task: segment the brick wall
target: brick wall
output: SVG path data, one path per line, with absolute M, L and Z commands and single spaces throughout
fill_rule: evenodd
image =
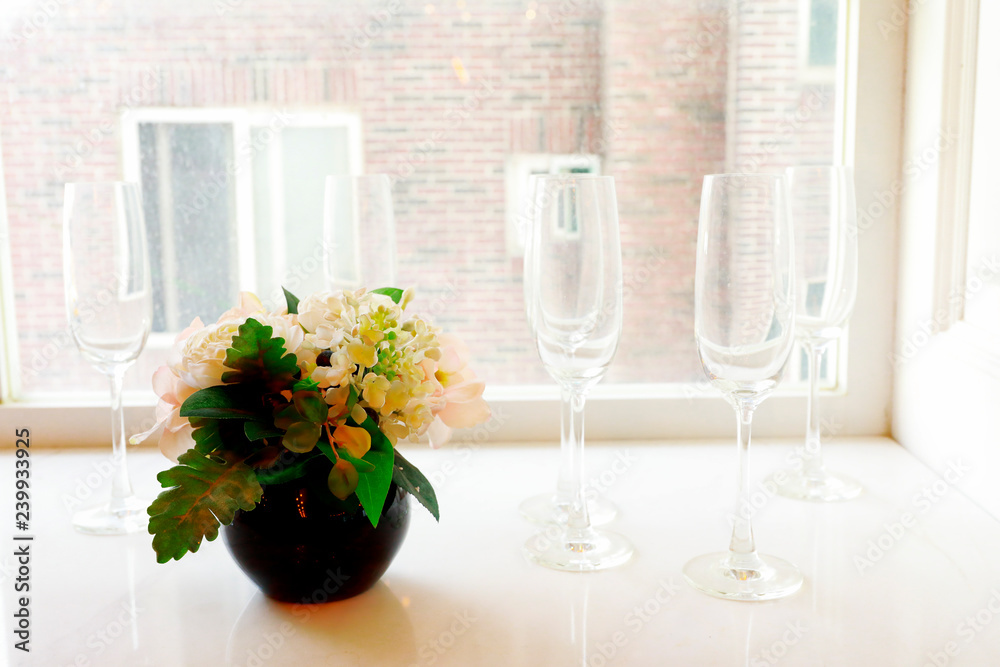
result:
M 13 248 L 14 286 L 25 390 L 104 386 L 64 336 L 60 229 L 63 181 L 121 178 L 119 118 L 122 108 L 147 106 L 347 109 L 361 115 L 366 171 L 393 175 L 401 282 L 422 287 L 421 306 L 470 344 L 480 374 L 495 383 L 546 381 L 524 326 L 520 264 L 505 251 L 504 162 L 514 152 L 600 153 L 617 181 L 626 285 L 625 334 L 609 379 L 621 381 L 683 381 L 701 378 L 692 335 L 693 251 L 702 174 L 745 167 L 763 151 L 757 168 L 772 169 L 793 161 L 830 159 L 833 89 L 801 83 L 796 52 L 797 0 L 760 0 L 740 22 L 731 45 L 725 3 L 678 0 L 426 2 L 266 2 L 258 0 L 170 1 L 79 0 L 61 4 L 34 30 L 35 4 L 10 19 L 0 61 L 0 130 Z M 130 387 L 144 388 L 158 359 L 149 358 L 130 374 Z M 805 105 L 810 116 L 795 123 L 789 138 L 781 123 Z

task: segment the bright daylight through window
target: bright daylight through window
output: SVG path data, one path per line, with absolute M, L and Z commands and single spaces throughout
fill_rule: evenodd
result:
M 249 287 L 275 307 L 281 284 L 305 295 L 322 285 L 323 176 L 340 173 L 388 174 L 393 182 L 400 286 L 417 286 L 415 309 L 467 341 L 477 373 L 493 386 L 548 383 L 528 333 L 524 317 L 520 233 L 526 177 L 540 171 L 578 170 L 615 176 L 621 223 L 625 301 L 623 337 L 606 384 L 704 382 L 693 335 L 694 251 L 702 175 L 727 171 L 774 172 L 791 165 L 836 163 L 837 60 L 841 49 L 837 0 L 649 0 L 321 1 L 177 0 L 78 2 L 34 25 L 34 3 L 18 0 L 5 25 L 0 76 L 7 94 L 0 124 L 14 284 L 2 286 L 15 309 L 21 396 L 57 391 L 106 391 L 104 379 L 81 358 L 67 331 L 61 261 L 61 223 L 64 181 L 131 179 L 141 182 L 156 300 L 153 336 L 125 387 L 148 392 L 151 372 L 165 360 L 172 337 L 196 316 L 211 322 Z

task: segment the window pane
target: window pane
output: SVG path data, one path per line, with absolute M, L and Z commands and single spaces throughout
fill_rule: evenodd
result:
M 177 332 L 184 329 L 196 316 L 210 322 L 231 306 L 238 291 L 237 270 L 234 185 L 227 175 L 226 164 L 233 160 L 232 127 L 224 124 L 140 124 L 140 151 L 143 197 L 154 291 L 154 332 Z
M 252 129 L 253 144 L 263 146 L 262 150 L 254 155 L 254 219 L 258 237 L 258 290 L 261 296 L 279 297 L 283 286 L 302 296 L 323 288 L 324 280 L 321 246 L 322 242 L 325 181 L 326 175 L 350 173 L 347 129 L 341 127 L 291 127 L 281 129 L 279 140 L 266 141 L 268 129 L 258 128 Z
M 682 0 L 417 2 L 286 2 L 280 6 L 237 0 L 204 3 L 155 0 L 118 11 L 83 2 L 53 16 L 31 37 L 8 43 L 0 71 L 7 94 L 0 102 L 22 365 L 28 370 L 37 354 L 64 329 L 59 239 L 63 181 L 120 178 L 123 146 L 119 130 L 121 111 L 146 107 L 294 113 L 296 109 L 357 113 L 361 130 L 359 160 L 347 161 L 352 139 L 331 129 L 286 126 L 252 155 L 247 172 L 225 180 L 204 210 L 191 211 L 242 139 L 219 125 L 175 123 L 162 151 L 151 127 L 140 130 L 140 143 L 156 148 L 142 159 L 150 228 L 164 229 L 162 216 L 190 214 L 183 246 L 160 237 L 158 325 L 170 330 L 195 313 L 209 321 L 234 299 L 241 266 L 256 263 L 256 289 L 265 297 L 320 244 L 322 177 L 355 164 L 394 179 L 400 283 L 420 289 L 416 306 L 468 341 L 478 373 L 495 385 L 546 382 L 524 322 L 520 256 L 509 232 L 506 162 L 515 155 L 594 156 L 602 174 L 615 175 L 621 220 L 626 309 L 622 342 L 607 382 L 687 382 L 703 380 L 692 334 L 694 250 L 702 175 L 726 171 L 770 172 L 792 164 L 832 162 L 836 93 L 832 76 L 803 67 L 802 53 L 834 53 L 837 18 L 819 0 L 699 1 Z M 78 388 L 104 386 L 61 341 L 60 367 L 77 365 Z M 25 390 L 64 389 L 63 376 L 25 371 Z M 150 359 L 128 379 L 133 387 L 148 387 L 148 371 L 164 353 L 151 344 Z M 27 9 L 8 18 L 14 28 L 31 19 Z M 169 269 L 176 271 L 176 302 L 170 304 Z M 303 294 L 317 284 L 315 271 L 296 290 Z M 247 142 L 264 136 L 253 127 Z
M 836 41 L 838 8 L 839 0 L 810 0 L 811 6 L 811 14 L 809 18 L 809 48 L 808 65 L 815 67 L 832 67 L 836 65 L 837 45 Z

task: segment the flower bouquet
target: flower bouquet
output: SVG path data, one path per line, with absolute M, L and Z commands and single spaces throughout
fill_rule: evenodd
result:
M 169 363 L 156 371 L 153 382 L 159 398 L 157 427 L 163 426 L 160 449 L 178 464 L 156 476 L 165 490 L 151 503 L 149 529 L 159 563 L 197 551 L 203 538 L 214 541 L 221 525 L 231 524 L 237 511 L 251 512 L 262 499 L 262 487 L 324 472 L 331 499 L 362 509 L 375 527 L 392 483 L 412 495 L 438 520 L 438 502 L 429 481 L 394 446 L 410 436 L 426 434 L 434 447 L 448 440 L 452 428 L 471 427 L 488 419 L 490 410 L 482 398 L 483 385 L 466 366 L 463 344 L 422 319 L 405 313 L 413 290 L 387 289 L 319 292 L 301 301 L 285 290 L 287 309 L 268 313 L 257 297 L 243 292 L 239 306 L 224 313 L 215 324 L 205 325 L 198 319 L 178 336 Z

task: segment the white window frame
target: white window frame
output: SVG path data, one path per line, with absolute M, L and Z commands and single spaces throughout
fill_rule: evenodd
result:
M 931 0 L 911 14 L 908 51 L 907 108 L 904 165 L 916 164 L 928 147 L 946 145 L 935 162 L 927 162 L 918 183 L 907 192 L 903 201 L 899 312 L 895 359 L 899 369 L 896 376 L 893 435 L 900 443 L 935 470 L 945 470 L 956 461 L 967 467 L 958 485 L 964 493 L 1000 520 L 1000 491 L 995 482 L 995 472 L 1000 465 L 1000 410 L 1000 339 L 964 320 L 964 300 L 951 297 L 966 291 L 976 123 L 994 123 L 994 118 L 976 119 L 977 81 L 995 76 L 994 70 L 980 68 L 977 63 L 987 48 L 994 58 L 998 57 L 992 31 L 1000 25 L 1000 8 L 990 0 Z
M 891 18 L 897 0 L 847 0 L 841 22 L 846 38 L 837 80 L 843 91 L 837 125 L 837 155 L 844 164 L 855 165 L 859 208 L 868 207 L 900 174 L 901 134 L 885 129 L 901 127 L 906 28 L 883 35 L 878 24 Z M 880 223 L 866 230 L 860 239 L 859 269 L 862 279 L 845 356 L 840 354 L 851 378 L 850 392 L 843 385 L 822 400 L 822 413 L 830 435 L 886 435 L 890 429 L 892 375 L 886 361 L 892 353 L 896 288 L 896 232 L 897 206 L 895 200 L 888 205 Z M 718 393 L 701 385 L 598 385 L 588 401 L 588 436 L 595 439 L 732 438 L 734 431 L 732 410 Z M 493 440 L 554 441 L 558 436 L 558 392 L 553 385 L 521 387 L 488 387 L 486 396 L 494 408 L 495 418 L 489 429 Z M 37 427 L 36 442 L 57 445 L 106 445 L 107 405 L 69 407 L 64 403 L 0 404 L 3 423 L 26 423 Z M 800 436 L 804 433 L 805 399 L 802 393 L 785 390 L 764 401 L 755 420 L 755 434 L 763 436 Z M 153 407 L 147 398 L 126 412 L 130 432 L 151 421 Z M 12 291 L 7 287 L 2 302 L 10 309 Z M 59 419 L 38 417 L 52 413 L 59 409 Z
M 121 115 L 123 172 L 126 180 L 139 181 L 141 173 L 139 126 L 143 124 L 227 124 L 232 126 L 235 158 L 235 176 L 238 278 L 242 290 L 257 292 L 255 224 L 253 206 L 253 181 L 252 158 L 256 151 L 252 139 L 252 129 L 268 127 L 280 130 L 289 127 L 345 128 L 348 136 L 348 161 L 351 173 L 363 173 L 363 150 L 360 117 L 355 113 L 340 111 L 297 111 L 285 109 L 199 108 L 153 107 L 128 109 Z M 285 223 L 280 190 L 284 185 L 279 161 L 272 160 L 271 183 L 279 188 L 272 198 L 270 243 L 277 256 L 284 257 Z M 176 332 L 155 332 L 148 338 L 147 345 L 153 348 L 166 349 L 172 345 Z M 270 149 L 280 156 L 282 136 L 280 131 L 267 143 Z

